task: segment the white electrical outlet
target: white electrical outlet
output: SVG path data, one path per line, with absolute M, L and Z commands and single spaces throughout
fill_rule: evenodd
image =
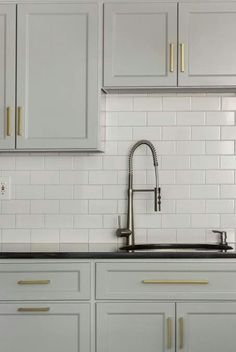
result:
M 10 198 L 10 189 L 11 191 L 10 182 L 10 177 L 6 177 L 0 176 L 0 200 L 9 200 Z

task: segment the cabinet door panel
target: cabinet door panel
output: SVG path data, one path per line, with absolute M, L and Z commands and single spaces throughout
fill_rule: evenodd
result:
M 15 43 L 16 21 L 16 5 L 2 4 L 0 6 L 0 149 L 14 149 L 15 145 L 15 49 L 16 41 Z M 9 121 L 7 122 L 7 109 L 9 109 Z M 9 127 L 6 126 L 9 122 Z
M 89 304 L 57 304 L 49 302 L 41 303 L 30 303 L 20 302 L 17 304 L 0 304 L 0 350 L 6 352 L 43 352 L 63 352 L 67 351 L 72 352 L 89 352 L 90 348 Z M 49 308 L 49 312 L 18 312 L 17 308 Z
M 179 5 L 179 42 L 185 44 L 185 67 L 184 72 L 179 71 L 179 86 L 219 86 L 236 85 L 236 43 L 235 39 L 236 25 L 236 4 L 230 3 L 187 3 Z M 181 54 L 179 60 L 181 62 Z
M 189 303 L 177 304 L 178 331 L 177 338 L 177 345 L 179 350 L 183 350 L 186 352 L 210 352 L 208 351 L 220 352 L 224 351 L 231 352 L 235 352 L 235 337 L 236 315 L 236 303 L 220 303 Z M 183 344 L 181 345 L 180 337 L 181 333 L 180 328 L 180 321 L 181 317 L 183 320 Z
M 141 352 L 145 351 L 152 352 L 163 352 L 167 350 L 171 352 L 174 351 L 174 343 L 175 339 L 174 334 L 174 319 L 175 305 L 170 303 L 98 303 L 97 308 L 97 352 Z M 172 325 L 168 332 L 168 317 L 169 321 Z
M 17 105 L 22 107 L 21 135 L 17 139 L 17 148 L 62 148 L 66 149 L 81 148 L 96 148 L 97 144 L 98 120 L 97 93 L 97 6 L 93 4 L 29 4 L 19 5 L 18 18 L 18 82 Z
M 113 86 L 135 87 L 176 85 L 176 71 L 175 67 L 176 63 L 177 23 L 177 4 L 147 3 L 136 3 L 134 4 L 105 4 L 104 33 L 104 85 L 108 87 Z M 173 72 L 170 72 L 170 43 L 173 43 Z

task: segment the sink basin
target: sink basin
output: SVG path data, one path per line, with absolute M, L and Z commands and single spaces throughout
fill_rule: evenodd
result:
M 158 244 L 142 244 L 128 245 L 120 247 L 120 250 L 134 251 L 157 250 L 190 250 L 209 251 L 213 250 L 218 251 L 216 250 L 223 251 L 233 249 L 232 247 L 228 245 L 215 244 L 193 243 L 195 244 L 183 243 L 162 243 Z

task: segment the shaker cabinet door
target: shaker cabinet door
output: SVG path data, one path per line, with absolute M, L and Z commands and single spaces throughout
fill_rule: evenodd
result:
M 90 352 L 90 335 L 89 304 L 84 304 L 68 303 L 64 304 L 60 303 L 44 302 L 45 303 L 34 302 L 28 303 L 24 301 L 16 303 L 0 303 L 0 351 L 5 352 Z
M 98 135 L 98 102 L 97 65 L 98 55 L 97 51 L 98 45 L 98 13 L 96 4 L 53 4 L 18 4 L 18 17 L 17 48 L 18 52 L 17 71 L 17 149 L 96 149 Z
M 143 351 L 152 352 L 174 352 L 175 348 L 175 338 L 174 334 L 175 316 L 175 303 L 99 303 L 97 306 L 97 352 L 145 352 Z
M 177 57 L 177 4 L 155 3 L 112 3 L 104 5 L 104 87 L 142 87 L 177 86 L 177 75 L 176 71 Z
M 236 28 L 236 4 L 232 2 L 220 3 L 194 3 L 179 3 L 179 44 L 180 48 L 179 53 L 179 86 L 228 86 L 236 85 L 236 42 L 235 38 Z
M 194 303 L 177 303 L 177 351 L 192 352 L 220 352 L 224 351 L 229 352 L 235 352 L 235 338 L 236 316 L 236 303 L 227 303 L 229 302 L 203 303 L 198 302 Z
M 16 5 L 10 4 L 0 4 L 0 149 L 15 149 L 15 51 L 16 43 L 15 39 L 16 27 Z

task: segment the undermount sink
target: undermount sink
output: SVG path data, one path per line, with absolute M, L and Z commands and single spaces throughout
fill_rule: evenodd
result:
M 226 244 L 210 244 L 198 243 L 194 244 L 184 243 L 162 243 L 158 244 L 141 244 L 127 245 L 120 247 L 120 250 L 134 251 L 157 250 L 198 250 L 209 251 L 213 250 L 218 251 L 216 250 L 223 251 L 233 249 L 232 247 Z

